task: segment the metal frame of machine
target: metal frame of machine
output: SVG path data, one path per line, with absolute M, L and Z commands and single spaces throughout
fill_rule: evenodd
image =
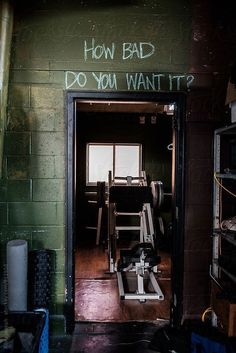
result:
M 155 248 L 154 229 L 151 205 L 151 188 L 147 186 L 146 174 L 143 170 L 140 177 L 116 177 L 112 180 L 111 170 L 108 179 L 108 243 L 109 265 L 109 271 L 112 273 L 117 272 L 119 294 L 121 299 L 134 299 L 143 302 L 149 299 L 164 300 L 164 295 L 153 273 L 157 271 L 157 266 L 160 261 L 160 257 L 155 255 Z M 127 256 L 123 256 L 124 261 L 123 266 L 117 266 L 116 255 L 116 243 L 119 236 L 119 231 L 139 231 L 139 243 L 132 249 L 125 251 Z M 128 272 L 135 272 L 137 277 L 137 288 L 136 293 L 131 293 L 125 292 L 122 275 Z M 117 203 L 123 197 L 117 194 L 121 191 L 125 192 L 123 198 L 127 198 L 127 204 L 130 200 L 134 195 L 134 206 L 135 211 L 129 210 L 117 210 Z M 134 216 L 139 217 L 139 224 L 134 226 L 132 225 L 117 225 L 117 217 L 121 216 L 130 217 Z M 147 274 L 151 282 L 154 292 L 145 293 L 144 284 L 145 273 Z M 158 182 L 159 188 L 162 190 L 162 183 Z M 164 195 L 161 190 L 160 195 Z M 118 193 L 115 192 L 117 187 Z

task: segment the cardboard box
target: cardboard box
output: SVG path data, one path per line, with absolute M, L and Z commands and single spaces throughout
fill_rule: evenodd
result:
M 235 337 L 236 335 L 236 303 L 232 303 L 230 302 L 226 299 L 221 298 L 220 295 L 221 290 L 212 280 L 211 295 L 211 306 L 217 317 L 219 330 L 221 331 L 230 337 Z
M 236 101 L 236 85 L 232 83 L 229 80 L 227 88 L 226 99 L 225 104 L 227 105 L 231 103 Z
M 231 109 L 231 122 L 234 123 L 236 122 L 236 101 L 232 102 L 229 104 L 229 106 Z

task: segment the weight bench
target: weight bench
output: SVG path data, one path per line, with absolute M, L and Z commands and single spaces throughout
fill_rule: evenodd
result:
M 158 283 L 154 275 L 153 271 L 156 267 L 161 261 L 160 256 L 156 255 L 153 247 L 151 243 L 140 243 L 135 245 L 132 249 L 124 250 L 126 249 L 120 251 L 120 259 L 117 270 L 118 287 L 121 300 L 122 299 L 133 299 L 141 301 L 139 302 L 144 302 L 148 299 L 157 300 L 164 300 L 164 296 Z M 124 288 L 123 281 L 122 273 L 135 271 L 137 276 L 137 289 L 136 293 L 131 293 L 125 292 Z M 152 285 L 154 292 L 150 292 L 146 293 L 144 289 L 144 277 L 145 273 L 147 273 Z

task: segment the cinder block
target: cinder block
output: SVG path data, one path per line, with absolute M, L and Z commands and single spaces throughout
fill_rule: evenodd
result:
M 207 251 L 211 251 L 212 246 L 211 241 L 212 240 L 209 236 L 209 232 L 207 231 L 202 232 L 201 230 L 200 235 L 198 230 L 190 230 L 185 232 L 185 251 L 203 251 L 201 250 Z
M 18 46 L 14 60 L 12 60 L 12 64 L 11 65 L 12 69 L 24 69 L 39 70 L 43 70 L 48 71 L 50 68 L 50 64 L 48 59 L 40 58 L 36 58 L 28 57 L 22 58 L 22 53 L 20 53 L 25 51 L 25 49 L 22 45 L 22 49 Z
M 30 67 L 30 63 L 32 58 L 30 56 L 30 49 L 27 42 L 27 51 L 26 48 L 26 43 L 21 44 L 19 38 L 19 32 L 17 36 L 16 34 L 15 36 L 13 32 L 12 43 L 12 47 L 14 51 L 14 55 L 11 55 L 10 60 L 11 67 L 10 76 L 10 80 L 11 78 L 12 70 L 15 69 L 27 69 Z
M 32 130 L 35 131 L 54 131 L 55 119 L 55 110 L 49 109 L 31 109 L 30 112 L 30 116 L 32 123 Z
M 10 106 L 13 107 L 29 107 L 30 103 L 30 89 L 29 85 L 25 84 L 10 84 L 9 87 L 9 96 Z
M 56 208 L 56 218 L 55 216 L 57 223 L 57 225 L 64 226 L 65 226 L 65 203 L 63 202 L 58 202 L 55 204 Z
M 7 175 L 8 179 L 28 179 L 30 176 L 30 156 L 26 156 L 20 155 L 22 156 L 8 156 L 7 159 Z
M 206 136 L 202 135 L 201 134 L 197 135 L 192 134 L 188 139 L 189 139 L 189 148 L 187 153 L 188 153 L 189 158 L 196 159 L 204 159 L 208 160 L 212 158 L 212 142 L 211 137 L 210 135 Z M 201 143 L 198 142 L 202 141 L 201 142 Z
M 31 92 L 30 103 L 31 107 L 36 108 L 50 108 L 54 107 L 63 109 L 64 103 L 63 89 L 62 88 L 58 88 L 40 85 L 40 86 L 33 85 L 31 88 Z
M 8 155 L 29 155 L 31 151 L 31 134 L 27 132 L 21 132 L 17 133 L 13 132 L 7 132 L 5 136 L 5 143 L 4 141 L 5 147 L 5 154 Z
M 55 263 L 55 271 L 58 272 L 64 272 L 65 266 L 65 251 L 63 250 L 56 250 Z
M 56 178 L 60 179 L 65 177 L 65 165 L 64 156 L 50 156 L 40 155 L 42 156 L 36 155 L 29 156 L 8 156 L 6 164 L 6 173 L 8 179 L 27 179 L 32 178 L 41 179 L 45 178 L 47 179 L 52 178 Z
M 207 159 L 193 158 L 194 159 L 189 159 L 187 169 L 188 181 L 192 184 L 211 184 L 212 186 L 213 172 L 213 163 L 211 159 Z
M 209 179 L 204 182 L 200 183 L 191 182 L 187 183 L 187 191 L 185 199 L 186 205 L 191 204 L 195 204 L 202 205 L 200 204 L 208 205 L 209 209 L 211 209 L 212 205 L 212 185 L 210 177 Z M 207 172 L 206 170 L 206 174 L 207 176 Z M 205 172 L 201 173 L 204 174 L 204 173 Z
M 5 203 L 0 203 L 0 224 L 2 225 L 6 225 L 8 223 L 7 214 L 7 204 Z
M 212 227 L 212 220 L 211 211 L 209 205 L 204 205 L 206 204 L 200 205 L 194 205 L 190 204 L 186 209 L 186 214 L 185 216 L 186 220 L 185 229 L 188 230 L 198 230 L 199 232 L 203 231 L 203 232 L 208 230 L 210 233 L 210 231 Z
M 59 257 L 59 258 L 63 257 L 61 255 L 61 251 L 64 253 L 65 241 L 65 228 L 62 226 L 55 227 L 51 226 L 53 227 L 44 227 L 36 228 L 32 230 L 32 247 L 33 249 L 37 249 L 42 247 L 50 249 L 59 250 L 58 252 L 60 256 Z M 57 266 L 56 267 L 56 271 L 61 271 L 64 269 L 60 267 L 60 270 L 59 270 Z M 56 263 L 57 261 L 57 254 L 56 256 Z
M 55 177 L 58 178 L 65 178 L 65 156 L 57 156 L 53 157 L 55 158 Z
M 34 180 L 33 181 L 33 201 L 64 201 L 65 195 L 65 185 L 64 179 L 36 179 Z
M 65 278 L 64 271 L 62 272 L 57 272 L 53 274 L 53 287 L 55 288 L 55 292 L 58 294 L 63 294 L 65 289 Z
M 0 179 L 0 198 L 1 202 L 3 202 L 7 200 L 7 196 L 6 198 L 7 192 L 7 180 L 3 179 Z
M 51 70 L 50 73 L 50 83 L 53 84 L 57 84 L 62 86 L 63 87 L 64 87 L 65 77 L 65 70 L 72 70 L 71 66 L 70 65 L 71 62 L 55 62 L 53 61 L 50 65 Z M 78 60 L 77 62 L 77 66 L 75 65 L 78 70 Z M 60 70 L 62 71 L 59 71 Z
M 21 132 L 29 131 L 31 130 L 32 124 L 31 118 L 29 112 L 29 108 L 25 108 L 23 107 L 21 108 L 13 108 L 9 109 L 8 113 L 7 128 L 8 131 L 23 131 Z
M 65 71 L 71 71 L 78 72 L 78 67 L 80 72 L 84 72 L 86 75 L 86 72 L 93 71 L 95 72 L 98 71 L 104 72 L 104 62 L 102 61 L 97 61 L 95 62 L 91 61 L 87 61 L 85 62 L 83 56 L 81 59 L 81 57 L 77 59 L 77 61 L 73 60 L 69 61 L 65 59 L 64 61 L 56 59 L 52 61 L 52 70 L 56 70 L 51 72 L 51 77 L 52 83 L 59 84 L 63 84 L 64 86 L 65 80 Z M 115 73 L 117 66 L 117 60 L 114 60 L 109 63 L 109 67 L 110 71 L 114 71 Z M 130 63 L 126 61 L 126 65 L 130 65 Z M 62 70 L 60 71 L 55 71 L 57 70 Z M 84 39 L 83 37 L 82 42 Z M 120 60 L 119 63 L 121 64 Z
M 23 131 L 21 132 L 30 131 L 55 131 L 58 126 L 59 131 L 63 131 L 64 124 L 64 116 L 62 119 L 63 114 L 54 109 L 35 109 L 23 108 L 21 109 L 17 108 L 13 108 L 9 110 L 8 117 L 8 122 L 7 129 L 10 131 Z M 60 120 L 59 118 L 60 115 Z
M 65 332 L 65 317 L 64 319 L 65 294 L 61 294 L 57 295 L 57 293 L 53 293 L 49 309 L 50 313 L 51 313 L 55 314 L 50 318 L 50 332 L 52 336 L 56 336 L 56 337 L 60 336 L 64 336 Z M 63 350 L 67 352 L 67 349 Z M 56 348 L 57 352 L 58 348 Z M 52 342 L 51 345 L 52 347 Z
M 58 132 L 61 131 L 65 131 L 65 118 L 64 111 L 60 110 L 55 110 L 54 113 L 54 130 Z
M 26 201 L 30 201 L 31 199 L 32 192 L 31 191 L 31 180 L 9 180 L 7 184 L 7 200 L 10 202 L 17 201 L 21 202 Z
M 24 83 L 28 84 L 33 83 L 48 83 L 50 82 L 49 75 L 49 71 L 35 70 L 13 70 L 11 74 L 11 82 L 18 83 Z
M 64 133 L 62 132 L 34 132 L 36 133 L 32 133 L 32 154 L 37 155 L 60 156 L 64 155 L 65 151 Z
M 64 207 L 56 202 L 37 202 L 39 203 L 31 202 L 20 202 L 16 203 L 9 203 L 8 207 L 9 217 L 9 225 L 30 225 L 34 226 L 41 225 L 64 225 Z
M 54 178 L 55 176 L 55 169 L 54 156 L 45 156 L 33 155 L 35 156 L 30 156 L 30 167 L 29 165 L 30 172 L 30 176 L 33 178 L 41 178 L 39 179 L 46 178 Z
M 9 227 L 4 231 L 6 241 L 8 241 L 16 239 L 20 239 L 25 240 L 28 242 L 28 246 L 31 247 L 31 227 L 16 227 L 13 226 Z
M 158 57 L 157 64 L 166 64 L 170 65 L 171 61 L 171 47 L 170 47 L 166 45 L 164 39 L 161 44 L 160 42 L 158 45 Z M 167 71 L 171 72 L 172 71 L 170 66 L 169 65 L 169 70 L 166 71 L 169 72 Z

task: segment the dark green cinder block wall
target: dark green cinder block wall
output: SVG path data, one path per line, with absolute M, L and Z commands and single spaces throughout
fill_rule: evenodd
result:
M 3 176 L 1 180 L 1 195 L 0 210 L 1 228 L 0 241 L 3 266 L 7 241 L 18 238 L 27 239 L 30 249 L 45 247 L 55 250 L 56 256 L 53 277 L 54 284 L 52 313 L 59 314 L 63 313 L 64 296 L 65 256 L 65 134 L 65 89 L 82 90 L 154 90 L 143 83 L 127 88 L 126 73 L 163 74 L 160 78 L 164 81 L 169 73 L 185 75 L 189 70 L 190 43 L 191 37 L 191 2 L 186 0 L 176 1 L 157 0 L 147 1 L 143 0 L 131 1 L 48 1 L 16 2 L 14 13 L 14 23 L 10 65 L 8 111 L 5 135 L 3 163 Z M 106 86 L 108 76 L 101 76 L 107 74 L 116 79 L 116 85 Z

